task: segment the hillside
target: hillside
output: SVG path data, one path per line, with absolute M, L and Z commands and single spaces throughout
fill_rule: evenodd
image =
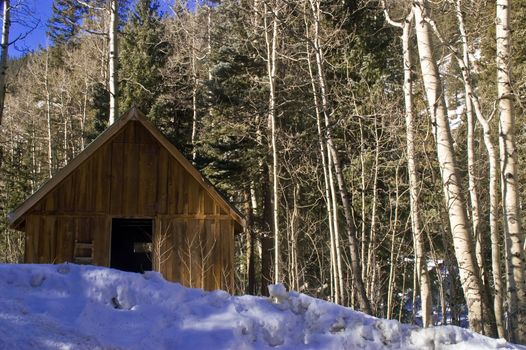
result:
M 331 303 L 294 292 L 285 292 L 281 284 L 273 287 L 273 298 L 246 296 L 232 296 L 223 291 L 205 292 L 165 281 L 159 274 L 152 272 L 141 274 L 129 273 L 106 268 L 65 264 L 61 265 L 0 265 L 0 349 L 246 349 L 493 349 L 497 348 L 524 349 L 501 340 L 490 339 L 460 328 L 451 326 L 423 329 L 393 321 L 378 319 Z

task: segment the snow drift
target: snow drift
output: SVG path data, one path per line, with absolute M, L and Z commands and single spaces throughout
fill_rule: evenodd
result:
M 232 296 L 223 291 L 205 292 L 165 281 L 158 273 L 150 272 L 143 274 L 129 273 L 106 268 L 63 264 L 59 265 L 0 265 L 0 349 L 262 349 L 493 349 L 497 348 L 526 349 L 500 340 L 488 338 L 454 326 L 448 326 L 423 329 L 393 321 L 379 319 L 331 303 L 294 292 L 287 292 L 279 285 L 272 288 L 273 297 Z

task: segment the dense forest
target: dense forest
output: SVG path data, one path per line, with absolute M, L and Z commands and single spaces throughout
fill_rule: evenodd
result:
M 526 299 L 523 200 L 526 194 L 524 185 L 526 73 L 526 0 L 497 0 L 383 1 L 369 0 L 242 0 L 162 2 L 155 0 L 54 0 L 47 33 L 50 46 L 1 63 L 0 202 L 0 258 L 7 263 L 23 262 L 24 236 L 8 227 L 6 215 L 98 136 L 112 121 L 135 105 L 244 213 L 248 229 L 236 239 L 236 293 L 266 294 L 269 283 L 282 282 L 289 288 L 382 317 L 427 325 L 442 324 L 465 325 L 480 333 L 526 344 Z M 18 7 L 2 1 L 15 19 Z M 4 34 L 10 19 L 4 10 Z M 2 40 L 3 56 L 11 42 Z

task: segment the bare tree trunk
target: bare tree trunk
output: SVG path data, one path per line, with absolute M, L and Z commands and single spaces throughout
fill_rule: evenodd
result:
M 198 116 L 197 109 L 197 96 L 198 80 L 196 66 L 195 38 L 195 32 L 192 28 L 192 55 L 191 59 L 192 77 L 192 129 L 191 134 L 192 156 L 192 160 L 195 162 L 197 155 L 196 145 L 197 127 L 197 120 Z M 196 26 L 193 22 L 191 26 Z
M 406 284 L 406 278 L 407 262 L 404 262 L 403 266 L 402 281 L 402 292 L 403 296 L 405 296 Z M 399 322 L 402 322 L 402 318 L 404 307 L 404 297 L 401 298 L 401 303 L 399 308 L 398 319 Z
M 417 277 L 419 282 L 421 302 L 423 326 L 427 327 L 432 325 L 432 301 L 431 284 L 427 268 L 425 253 L 424 235 L 421 228 L 419 209 L 419 202 L 418 195 L 419 181 L 417 175 L 417 169 L 415 139 L 415 130 L 413 108 L 413 101 L 412 80 L 411 76 L 412 70 L 412 61 L 410 49 L 410 32 L 412 21 L 412 12 L 406 19 L 403 25 L 403 32 L 402 36 L 403 48 L 404 80 L 404 89 L 405 111 L 407 159 L 409 178 L 410 200 L 410 209 L 413 237 L 415 252 Z
M 399 246 L 395 254 L 396 233 L 398 229 L 399 207 L 400 198 L 399 187 L 399 174 L 400 162 L 396 165 L 395 174 L 395 197 L 394 220 L 390 220 L 390 225 L 392 234 L 391 238 L 389 278 L 388 281 L 387 304 L 386 318 L 391 319 L 392 312 L 393 308 L 393 297 L 395 286 L 397 263 L 401 247 L 401 243 Z M 389 194 L 389 203 L 391 203 L 391 199 Z M 392 208 L 389 209 L 392 211 Z
M 108 71 L 109 79 L 108 81 L 110 98 L 109 125 L 113 124 L 118 115 L 118 76 L 117 72 L 118 56 L 118 41 L 117 37 L 118 19 L 118 9 L 117 0 L 109 0 L 110 21 L 108 34 L 109 44 L 109 52 Z
M 333 227 L 333 241 L 332 243 L 334 251 L 333 259 L 334 271 L 335 303 L 343 303 L 343 276 L 341 252 L 338 220 L 337 201 L 337 193 L 334 182 L 334 178 L 332 168 L 333 165 L 332 158 L 328 152 L 328 168 L 330 195 L 330 200 L 332 201 Z
M 362 218 L 360 227 L 361 239 L 361 256 L 363 260 L 366 265 L 362 268 L 362 279 L 366 281 L 365 271 L 369 270 L 368 269 L 367 260 L 365 259 L 366 255 L 367 238 L 365 230 L 366 226 L 365 223 L 366 211 L 365 204 L 366 182 L 365 161 L 365 157 L 364 142 L 365 144 L 363 129 L 362 118 L 358 118 L 359 127 L 360 135 L 360 170 L 361 186 L 360 190 L 361 194 L 361 218 Z
M 247 286 L 246 290 L 247 294 L 254 295 L 256 294 L 255 267 L 255 248 L 256 240 L 255 242 L 254 223 L 254 212 L 255 208 L 253 206 L 252 195 L 255 195 L 254 191 L 251 183 L 250 188 L 245 195 L 246 215 L 247 220 L 246 223 L 246 242 L 247 246 L 246 251 L 247 259 L 246 257 L 247 271 Z
M 262 171 L 263 211 L 262 225 L 264 228 L 261 233 L 260 237 L 261 243 L 261 280 L 260 289 L 261 295 L 268 295 L 268 286 L 272 281 L 272 272 L 271 274 L 272 266 L 272 222 L 273 224 L 272 215 L 272 200 L 270 175 L 268 169 L 268 165 L 264 162 Z
M 299 224 L 301 217 L 298 204 L 298 199 L 300 188 L 299 184 L 295 184 L 293 190 L 293 207 L 291 215 L 291 231 L 290 254 L 291 264 L 289 273 L 291 278 L 290 288 L 294 290 L 299 290 L 299 281 L 298 258 L 298 247 L 297 240 L 298 238 Z
M 472 85 L 471 72 L 471 66 L 468 53 L 468 44 L 461 4 L 461 0 L 456 0 L 456 13 L 462 44 L 462 57 L 459 56 L 456 47 L 451 45 L 443 38 L 436 25 L 430 18 L 425 19 L 430 23 L 441 43 L 448 47 L 456 58 L 461 70 L 466 96 L 466 106 L 472 106 L 478 121 L 482 127 L 484 144 L 488 154 L 489 168 L 489 197 L 490 203 L 489 222 L 492 250 L 492 272 L 494 283 L 494 310 L 497 329 L 499 337 L 505 337 L 505 332 L 503 311 L 504 289 L 502 281 L 500 250 L 500 240 L 498 227 L 499 200 L 497 191 L 498 185 L 498 157 L 491 136 L 491 129 L 488 120 L 483 115 L 479 100 Z M 477 258 L 480 267 L 480 259 L 477 251 Z M 488 285 L 485 291 L 490 294 Z M 479 244 L 480 250 L 481 252 L 483 245 Z
M 374 282 L 376 266 L 375 262 L 376 226 L 376 213 L 378 198 L 378 193 L 377 189 L 378 185 L 379 148 L 380 148 L 379 141 L 377 121 L 375 117 L 374 123 L 375 145 L 375 153 L 373 173 L 373 183 L 372 194 L 373 196 L 371 206 L 371 220 L 368 244 L 367 257 L 367 278 L 365 282 L 367 283 L 367 294 L 372 302 L 373 310 L 375 307 L 375 300 L 372 298 L 374 289 Z
M 475 241 L 475 252 L 477 261 L 480 271 L 482 280 L 484 281 L 485 271 L 483 244 L 482 233 L 480 229 L 480 215 L 478 195 L 475 164 L 474 137 L 474 129 L 473 106 L 469 97 L 468 91 L 465 87 L 465 101 L 466 109 L 467 131 L 467 155 L 468 167 L 467 171 L 468 179 L 469 196 L 471 205 L 471 210 L 472 230 Z M 467 50 L 465 54 L 467 57 Z
M 422 232 L 420 219 L 418 194 L 419 182 L 417 175 L 417 167 L 415 141 L 415 131 L 413 107 L 413 87 L 411 74 L 413 65 L 410 48 L 410 33 L 413 17 L 413 11 L 408 15 L 403 23 L 393 22 L 385 9 L 385 13 L 387 20 L 391 25 L 402 28 L 403 59 L 404 73 L 404 83 L 403 87 L 404 91 L 406 134 L 407 162 L 409 178 L 410 206 L 410 210 L 415 256 L 416 270 L 420 288 L 421 305 L 422 311 L 423 326 L 427 327 L 432 325 L 432 298 L 430 277 L 427 269 L 425 253 L 425 244 L 424 233 Z
M 3 17 L 2 38 L 1 43 L 0 66 L 0 126 L 2 123 L 3 114 L 5 101 L 7 72 L 8 66 L 8 59 L 9 37 L 9 31 L 11 23 L 10 18 L 10 0 L 2 0 L 3 10 Z
M 419 202 L 418 195 L 419 181 L 417 175 L 417 169 L 415 139 L 415 130 L 413 110 L 413 98 L 411 73 L 412 67 L 412 62 L 410 48 L 410 31 L 412 19 L 412 13 L 407 17 L 403 27 L 403 33 L 402 37 L 403 45 L 404 83 L 405 110 L 406 118 L 406 143 L 410 193 L 410 209 L 413 237 L 415 247 L 416 267 L 418 282 L 419 280 L 423 323 L 424 328 L 432 325 L 432 301 L 431 284 L 427 268 L 425 253 L 424 235 L 421 228 L 419 209 Z
M 428 23 L 424 20 L 427 9 L 425 0 L 416 0 L 413 6 L 416 24 L 417 41 L 423 79 L 430 115 L 435 131 L 437 154 L 441 172 L 442 182 L 455 251 L 459 266 L 461 283 L 467 303 L 470 328 L 477 332 L 492 336 L 496 335 L 494 315 L 484 292 L 479 270 L 475 255 L 475 247 L 467 216 L 465 201 L 462 196 L 462 183 L 457 167 L 445 104 L 440 76 L 436 62 L 433 57 L 431 33 Z
M 322 107 L 325 123 L 325 132 L 327 144 L 334 166 L 335 173 L 345 218 L 348 238 L 350 243 L 351 263 L 354 284 L 356 288 L 358 303 L 362 312 L 371 313 L 371 309 L 370 304 L 362 278 L 361 266 L 359 260 L 358 242 L 356 236 L 356 230 L 352 215 L 349 197 L 346 187 L 338 154 L 332 138 L 332 132 L 329 117 L 327 97 L 323 67 L 324 58 L 319 38 L 320 7 L 319 0 L 310 0 L 311 7 L 314 17 L 315 32 L 314 43 Z
M 201 7 L 197 4 L 194 15 L 190 15 L 189 27 L 188 33 L 191 37 L 191 66 L 192 88 L 192 130 L 191 128 L 192 161 L 195 162 L 197 157 L 197 146 L 198 114 L 198 102 L 197 100 L 198 96 L 199 78 L 197 68 L 197 64 L 198 56 L 197 58 L 196 40 L 199 11 L 201 11 Z M 207 11 L 207 46 L 208 44 L 207 52 L 208 58 L 210 55 L 211 46 L 210 39 L 210 35 L 209 31 L 210 27 L 210 12 L 207 5 L 204 10 Z M 208 69 L 208 80 L 212 81 L 210 66 Z
M 88 100 L 89 96 L 89 86 L 88 79 L 86 76 L 85 81 L 85 89 L 83 93 L 82 114 L 81 118 L 80 119 L 80 131 L 81 133 L 80 142 L 81 152 L 85 147 L 85 128 L 87 117 Z
M 515 123 L 513 107 L 514 98 L 511 88 L 510 68 L 511 36 L 510 20 L 511 12 L 511 0 L 498 0 L 496 14 L 496 38 L 497 84 L 499 123 L 499 140 L 501 171 L 501 182 L 503 217 L 504 230 L 506 239 L 505 246 L 507 269 L 508 308 L 510 324 L 510 341 L 526 344 L 526 306 L 525 265 L 525 253 L 523 247 L 523 233 L 521 229 L 521 220 L 519 202 L 517 164 L 517 153 L 514 133 Z
M 497 192 L 498 180 L 497 157 L 494 145 L 491 139 L 491 134 L 489 124 L 482 114 L 478 99 L 472 89 L 470 76 L 471 72 L 467 37 L 461 5 L 461 0 L 457 0 L 456 5 L 456 11 L 462 43 L 463 50 L 461 70 L 464 82 L 467 107 L 473 105 L 477 119 L 482 126 L 484 143 L 488 154 L 489 166 L 489 186 L 490 206 L 489 221 L 492 249 L 492 269 L 494 284 L 494 310 L 498 334 L 499 337 L 505 337 L 505 331 L 503 315 L 503 295 L 504 289 L 502 283 L 502 279 L 500 261 L 500 242 L 498 228 L 498 196 Z M 474 231 L 477 242 L 477 260 L 479 260 L 483 254 L 483 240 L 480 234 Z M 482 266 L 481 261 L 478 266 Z
M 53 173 L 52 144 L 51 121 L 51 99 L 49 81 L 49 52 L 46 52 L 45 61 L 45 74 L 44 81 L 46 97 L 46 111 L 47 133 L 47 145 L 48 171 L 48 175 L 50 179 Z
M 264 6 L 265 12 L 264 20 L 265 26 L 265 37 L 267 53 L 267 70 L 269 86 L 269 107 L 268 122 L 271 135 L 271 142 L 270 146 L 272 157 L 272 190 L 273 194 L 272 198 L 273 224 L 274 246 L 274 283 L 278 283 L 281 281 L 280 270 L 280 241 L 278 216 L 279 212 L 278 183 L 278 165 L 276 139 L 276 99 L 275 84 L 277 60 L 276 59 L 277 50 L 278 18 L 278 7 L 275 2 L 270 10 L 272 18 L 272 34 L 270 38 L 267 22 L 268 6 L 266 2 Z
M 419 289 L 420 289 L 418 283 L 418 278 L 417 263 L 413 264 L 413 278 L 412 299 L 412 306 L 413 304 L 412 310 L 411 324 L 416 324 L 416 313 L 417 311 L 415 307 L 418 293 Z
M 330 167 L 327 163 L 327 158 L 331 159 L 326 151 L 326 142 L 324 134 L 322 131 L 320 106 L 317 89 L 310 56 L 309 33 L 307 19 L 305 18 L 307 41 L 306 48 L 309 73 L 310 77 L 317 123 L 318 138 L 320 147 L 320 152 L 322 163 L 326 204 L 328 219 L 330 242 L 330 281 L 331 298 L 336 304 L 338 299 L 339 294 L 337 290 L 338 287 L 335 282 L 337 278 L 335 278 L 337 271 L 335 256 L 336 245 L 334 243 L 334 225 L 337 224 L 337 214 L 333 216 L 333 202 L 334 196 L 331 195 L 329 184 L 329 173 Z

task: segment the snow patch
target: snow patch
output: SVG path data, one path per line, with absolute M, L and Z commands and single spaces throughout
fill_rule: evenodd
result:
M 293 291 L 287 292 L 285 286 L 278 284 L 269 286 L 270 298 L 247 296 L 233 296 L 223 291 L 205 292 L 165 281 L 160 274 L 153 272 L 138 274 L 98 267 L 63 264 L 59 265 L 0 265 L 0 349 L 138 349 L 187 349 L 191 350 L 206 349 L 288 349 L 409 349 L 526 349 L 509 343 L 502 339 L 491 339 L 457 327 L 449 326 L 424 329 L 390 320 L 383 320 Z

